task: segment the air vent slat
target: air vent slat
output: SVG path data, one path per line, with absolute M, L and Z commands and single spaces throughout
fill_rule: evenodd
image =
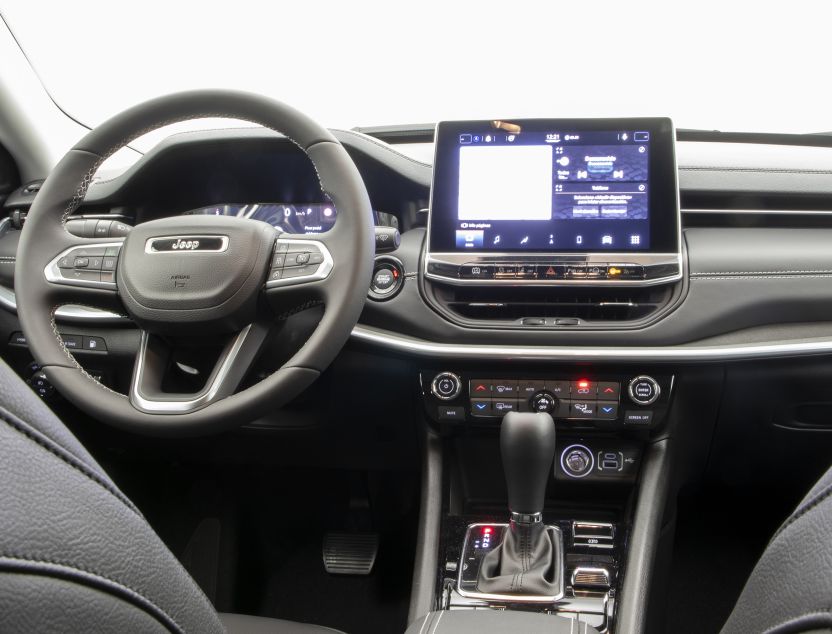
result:
M 523 324 L 525 319 L 544 318 L 546 324 L 557 325 L 555 320 L 562 319 L 578 320 L 581 324 L 637 321 L 646 318 L 667 304 L 671 294 L 670 287 L 629 288 L 595 288 L 475 287 L 445 286 L 438 295 L 447 309 L 463 319 L 494 324 Z

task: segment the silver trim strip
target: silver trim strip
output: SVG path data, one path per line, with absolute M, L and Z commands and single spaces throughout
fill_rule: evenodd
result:
M 62 321 L 89 322 L 111 323 L 120 322 L 129 322 L 131 321 L 127 316 L 101 309 L 79 305 L 68 304 L 58 308 L 55 313 L 57 320 Z M 0 306 L 11 312 L 16 313 L 17 309 L 16 297 L 14 291 L 4 286 L 0 286 Z
M 672 253 L 654 254 L 612 253 L 569 253 L 547 254 L 543 252 L 525 253 L 500 253 L 488 254 L 480 252 L 476 253 L 428 253 L 424 259 L 423 273 L 426 278 L 453 285 L 488 286 L 610 286 L 614 287 L 633 286 L 643 287 L 669 283 L 681 280 L 683 272 L 681 255 Z M 429 266 L 434 263 L 455 266 L 470 264 L 495 265 L 582 265 L 591 266 L 596 263 L 599 267 L 636 265 L 645 267 L 663 265 L 676 265 L 677 273 L 659 278 L 628 280 L 630 279 L 583 278 L 551 280 L 531 279 L 492 279 L 458 278 L 429 272 Z
M 333 269 L 334 263 L 332 256 L 325 244 L 319 241 L 313 240 L 306 240 L 288 239 L 280 237 L 277 241 L 277 244 L 287 243 L 290 251 L 294 245 L 305 247 L 309 245 L 314 245 L 319 249 L 323 257 L 323 261 L 318 267 L 314 273 L 307 275 L 276 280 L 268 281 L 265 285 L 267 289 L 282 287 L 292 286 L 325 279 Z
M 395 352 L 428 358 L 457 360 L 468 359 L 506 360 L 585 361 L 593 360 L 602 361 L 668 362 L 684 361 L 689 362 L 735 361 L 766 358 L 790 357 L 832 353 L 832 339 L 827 339 L 789 343 L 758 343 L 717 346 L 694 346 L 690 345 L 659 347 L 536 346 L 436 343 L 361 325 L 357 325 L 352 332 L 352 339 Z
M 682 214 L 714 214 L 731 215 L 735 214 L 739 215 L 746 214 L 773 215 L 783 215 L 812 216 L 816 215 L 823 216 L 832 216 L 832 209 L 828 210 L 796 210 L 774 209 L 718 209 L 696 208 L 682 209 Z
M 181 235 L 161 236 L 152 237 L 147 239 L 145 245 L 145 253 L 150 254 L 171 254 L 194 253 L 202 254 L 209 253 L 221 253 L 227 250 L 229 242 L 229 237 L 224 235 L 209 235 L 191 235 L 185 236 Z M 172 240 L 187 241 L 206 239 L 216 239 L 220 239 L 220 246 L 216 249 L 182 249 L 158 250 L 154 248 L 154 243 L 160 241 Z
M 87 280 L 75 280 L 65 277 L 58 266 L 58 261 L 62 258 L 77 250 L 95 248 L 117 247 L 121 248 L 124 240 L 115 242 L 98 242 L 73 246 L 65 250 L 55 257 L 44 269 L 44 274 L 48 282 L 62 285 L 89 288 L 98 288 L 112 290 L 117 290 L 117 285 L 113 282 L 106 282 Z
M 149 336 L 146 331 L 142 331 L 141 341 L 132 378 L 129 398 L 132 405 L 138 410 L 155 414 L 182 414 L 194 411 L 206 406 L 215 400 L 243 345 L 252 328 L 252 324 L 248 324 L 237 336 L 222 361 L 211 384 L 193 398 L 161 401 L 147 398 L 141 394 L 140 384 L 144 369 L 146 352 Z
M 588 587 L 595 588 L 602 587 L 608 591 L 610 587 L 610 576 L 609 571 L 605 568 L 579 566 L 574 569 L 571 578 L 571 584 L 574 588 L 577 576 L 580 574 L 599 575 L 604 577 L 604 582 L 600 584 L 590 583 L 583 583 L 581 587 Z

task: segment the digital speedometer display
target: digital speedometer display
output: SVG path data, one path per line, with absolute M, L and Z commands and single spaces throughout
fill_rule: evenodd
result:
M 238 204 L 230 203 L 226 204 L 204 207 L 188 211 L 182 215 L 202 215 L 229 216 L 259 220 L 265 222 L 286 233 L 312 235 L 327 232 L 336 222 L 337 211 L 331 203 L 307 203 L 303 204 L 291 203 L 264 203 Z

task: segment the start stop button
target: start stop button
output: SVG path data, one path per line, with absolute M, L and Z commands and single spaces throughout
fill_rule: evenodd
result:
M 372 299 L 378 301 L 384 301 L 391 298 L 397 294 L 402 287 L 404 280 L 404 271 L 402 263 L 396 258 L 389 256 L 381 256 L 376 259 L 372 278 L 368 296 Z

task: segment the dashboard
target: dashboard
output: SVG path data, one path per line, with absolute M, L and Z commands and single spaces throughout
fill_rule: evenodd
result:
M 282 232 L 296 234 L 314 235 L 324 233 L 333 227 L 336 221 L 337 212 L 334 206 L 328 203 L 252 203 L 246 204 L 234 203 L 208 206 L 186 211 L 181 215 L 194 215 L 229 216 L 259 220 L 267 223 Z
M 832 171 L 832 150 L 823 147 L 705 142 L 678 133 L 675 146 L 680 207 L 664 199 L 648 200 L 647 217 L 681 232 L 678 251 L 668 248 L 668 266 L 678 266 L 673 278 L 648 285 L 645 258 L 656 258 L 657 234 L 650 225 L 646 249 L 610 249 L 597 240 L 584 251 L 499 250 L 455 246 L 460 213 L 452 206 L 441 207 L 434 171 L 444 166 L 441 150 L 433 165 L 400 153 L 396 147 L 359 133 L 335 132 L 359 168 L 373 205 L 401 232 L 401 245 L 382 256 L 401 268 L 400 289 L 379 302 L 369 298 L 352 340 L 358 345 L 409 356 L 437 358 L 471 358 L 512 355 L 549 361 L 579 359 L 719 360 L 784 356 L 832 350 L 832 324 L 828 320 L 832 290 L 832 214 L 828 213 L 832 191 L 826 171 Z M 171 136 L 120 177 L 91 185 L 79 216 L 116 219 L 131 224 L 177 214 L 250 214 L 290 233 L 322 232 L 331 227 L 338 212 L 329 217 L 311 163 L 285 139 L 266 131 L 219 130 Z M 508 267 L 510 278 L 462 285 L 461 268 L 473 260 Z M 540 284 L 540 279 L 523 280 L 519 267 L 534 259 L 536 276 L 568 258 L 574 284 Z M 627 220 L 575 217 L 565 218 L 553 208 L 550 221 L 565 227 L 643 221 L 644 206 L 640 204 Z M 602 131 L 624 133 L 650 132 L 646 155 L 660 156 L 662 140 L 653 135 L 653 124 L 604 124 Z M 443 138 L 459 151 L 461 135 L 493 133 L 492 121 L 457 123 Z M 635 162 L 632 182 L 651 191 L 669 181 L 648 159 L 647 181 L 643 181 L 643 163 Z M 572 163 L 573 156 L 614 157 L 614 152 L 591 153 L 565 148 L 572 169 L 590 171 L 587 161 Z M 8 213 L 26 209 L 33 196 L 21 191 L 4 202 Z M 587 130 L 561 120 L 543 134 L 582 134 Z M 611 266 L 636 277 L 633 284 L 607 280 Z M 593 159 L 594 184 L 606 184 L 607 166 Z M 446 259 L 454 269 L 435 273 L 426 268 L 433 258 Z M 0 261 L 4 288 L 11 289 L 11 259 Z M 575 171 L 562 184 L 581 185 Z M 434 241 L 441 232 L 450 243 L 444 246 Z M 622 138 L 608 138 L 607 142 L 631 145 Z M 14 306 L 13 295 L 6 294 L 4 305 Z M 536 228 L 530 232 L 536 239 L 545 233 Z M 634 264 L 630 272 L 618 264 Z M 15 242 L 13 232 L 3 242 Z

